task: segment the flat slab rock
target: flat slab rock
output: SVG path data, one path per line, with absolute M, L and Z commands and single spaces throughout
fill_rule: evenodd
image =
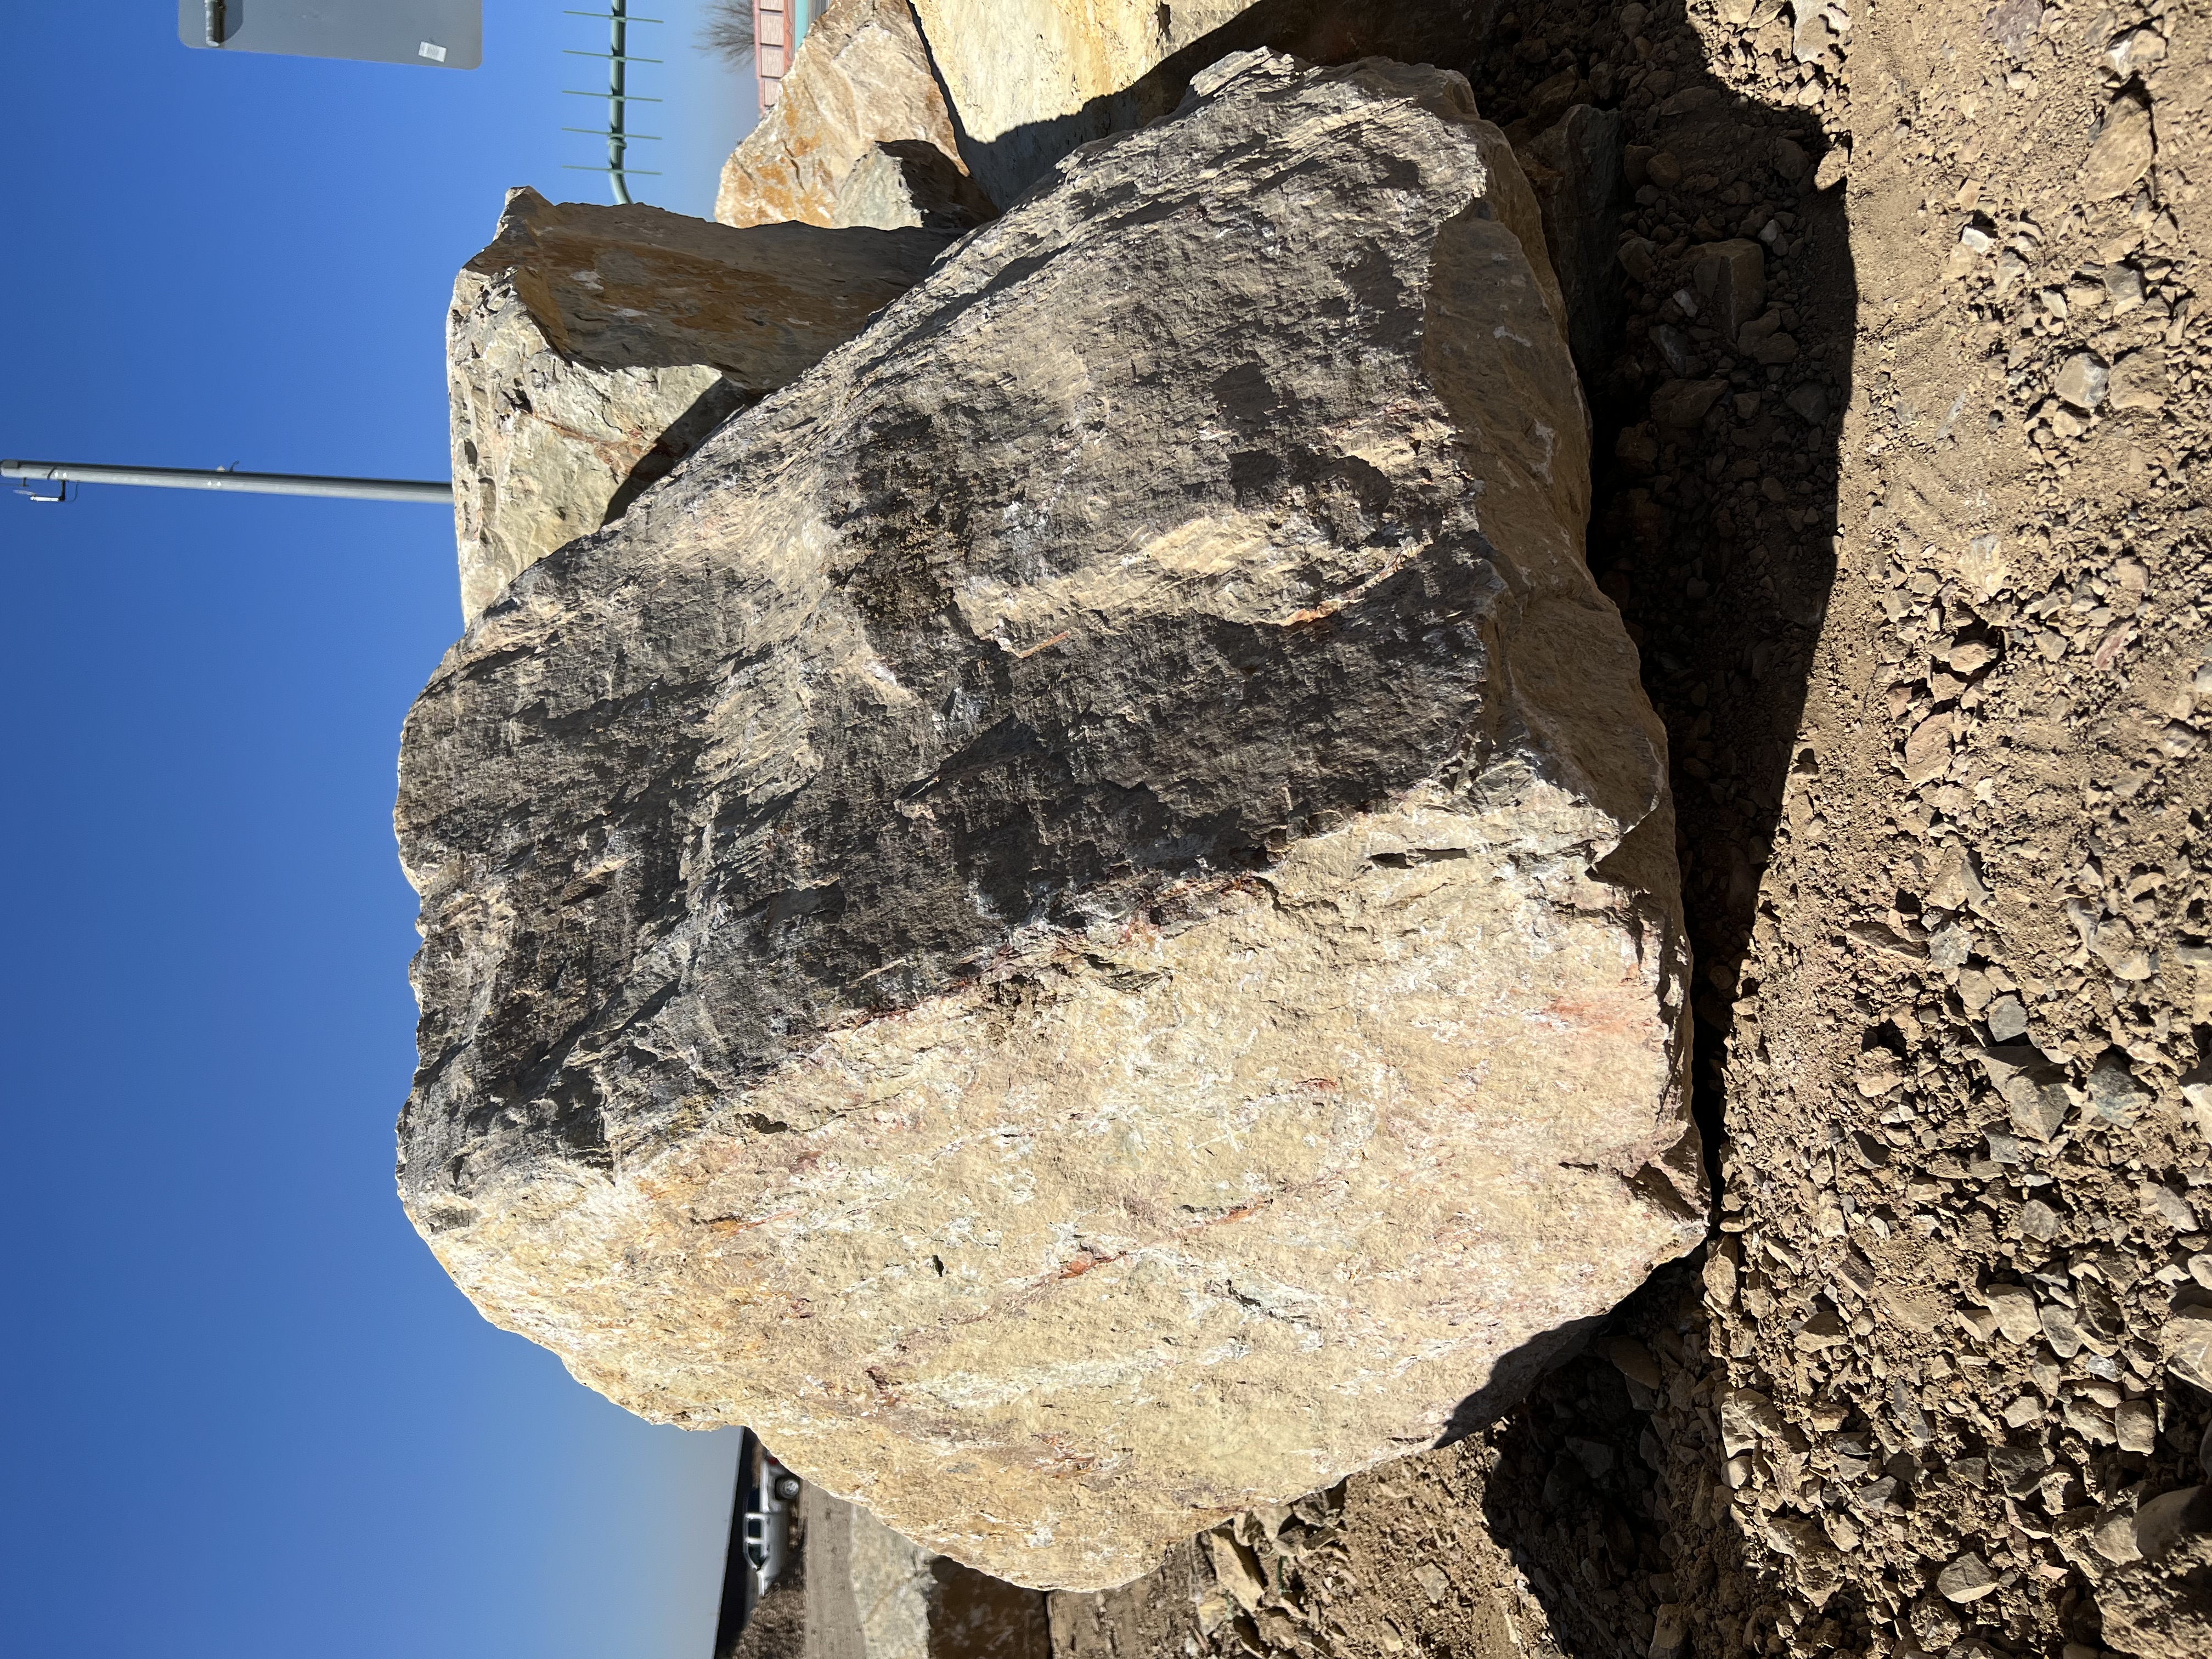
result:
M 560 545 L 609 522 L 732 412 L 803 374 L 922 276 L 954 233 L 940 229 L 832 229 L 793 223 L 734 229 L 641 204 L 555 204 L 524 187 L 510 191 L 494 240 L 459 273 L 447 319 L 447 356 L 458 555 L 465 621 L 473 622 L 520 571 Z
M 1302 1493 L 1434 1441 L 1468 1397 L 1512 1392 L 1576 1329 L 1701 1237 L 1703 1188 L 1686 1086 L 1686 973 L 1663 744 L 1620 620 L 1584 568 L 1588 434 L 1531 191 L 1457 76 L 1374 61 L 1322 71 L 1260 52 L 1218 64 L 1176 118 L 1085 149 L 809 374 L 732 419 L 618 521 L 529 568 L 444 661 L 407 722 L 397 826 L 422 906 L 420 1074 L 400 1125 L 402 1196 L 439 1259 L 489 1317 L 556 1351 L 580 1379 L 657 1421 L 751 1425 L 794 1469 L 937 1552 L 1032 1587 L 1110 1586 L 1225 1512 Z

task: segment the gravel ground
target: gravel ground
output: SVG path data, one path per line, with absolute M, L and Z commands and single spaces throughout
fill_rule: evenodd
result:
M 2205 503 L 2212 327 L 2196 295 L 2212 185 L 2212 22 L 2204 6 L 1724 2 L 1717 7 L 1553 5 L 1509 12 L 1464 63 L 1485 112 L 1526 145 L 1576 102 L 1620 109 L 1626 125 L 1615 333 L 1584 365 L 1604 453 L 1591 557 L 1644 653 L 1646 684 L 1669 726 L 1698 974 L 1698 1087 L 1722 1195 L 1707 1250 L 1647 1286 L 1511 1417 L 1294 1506 L 1211 1533 L 1125 1590 L 1052 1598 L 1054 1648 L 1084 1659 L 1220 1655 L 2058 1655 L 2211 1653 L 2212 1447 L 2212 507 Z

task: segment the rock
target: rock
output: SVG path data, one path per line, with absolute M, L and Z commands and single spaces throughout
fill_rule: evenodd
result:
M 2167 42 L 2156 30 L 2147 27 L 2130 29 L 2109 43 L 2104 56 L 2114 70 L 2124 77 L 2148 70 L 2166 59 Z
M 1735 339 L 1746 325 L 1759 316 L 1765 304 L 1765 251 L 1758 242 L 1747 237 L 1713 243 L 1700 251 L 1692 272 L 1697 291 L 1708 307 L 1708 322 L 1727 338 Z
M 2054 395 L 2070 406 L 2085 413 L 2094 410 L 2105 400 L 2109 376 L 2107 366 L 2093 354 L 2083 352 L 2069 356 L 2051 386 Z
M 2156 410 L 2164 406 L 2166 369 L 2162 349 L 2154 347 L 2126 354 L 2113 365 L 2108 382 L 2110 407 L 2116 411 Z
M 927 1547 L 1023 1584 L 1110 1586 L 1227 1511 L 1296 1496 L 1435 1438 L 1468 1398 L 1505 1399 L 1705 1225 L 1699 1155 L 1687 1108 L 1686 983 L 1662 727 L 1639 690 L 1637 653 L 1583 566 L 1588 432 L 1528 187 L 1457 76 L 1371 61 L 1322 72 L 1258 52 L 1217 68 L 1177 115 L 1073 156 L 1051 184 L 967 239 L 848 349 L 734 421 L 616 525 L 535 566 L 445 662 L 408 722 L 397 824 L 422 908 L 421 1075 L 401 1124 L 403 1200 L 441 1262 L 489 1317 L 557 1351 L 578 1377 L 658 1421 L 750 1424 L 793 1470 Z
M 2096 201 L 2118 196 L 2134 187 L 2149 169 L 2156 152 L 2154 124 L 2148 99 L 2130 88 L 2113 97 L 2106 107 L 2102 127 L 2079 172 L 2078 185 L 2085 200 Z
M 2106 1121 L 2122 1127 L 2130 1126 L 2154 1098 L 2154 1092 L 2133 1077 L 2127 1055 L 2119 1048 L 2108 1048 L 2100 1058 L 2088 1076 L 2087 1089 L 2091 1101 L 2100 1116 Z
M 2041 29 L 2045 12 L 2040 0 L 2001 0 L 1986 12 L 1981 29 L 1984 38 L 1998 43 L 2015 57 L 2022 55 Z
M 1702 380 L 1674 380 L 1663 383 L 1654 391 L 1650 402 L 1651 415 L 1662 424 L 1685 429 L 1697 426 L 1729 386 L 1725 380 L 1713 379 Z
M 1779 1435 L 1784 1423 L 1770 1396 L 1759 1391 L 1745 1388 L 1729 1389 L 1722 1398 L 1719 1418 L 1724 1455 L 1731 1457 L 1755 1448 L 1760 1434 Z
M 1656 1610 L 1653 1635 L 1647 1651 L 1648 1659 L 1684 1659 L 1690 1650 L 1689 1632 L 1685 1610 L 1678 1602 L 1662 1603 Z
M 1954 1559 L 1938 1574 L 1937 1587 L 1942 1596 L 1955 1604 L 1968 1604 L 1990 1595 L 1997 1586 L 1997 1573 L 1977 1553 L 1970 1552 Z
M 1991 1036 L 1998 1044 L 2009 1044 L 2024 1036 L 2029 1029 L 2026 1008 L 2018 994 L 2006 992 L 1994 998 L 1985 1010 L 1985 1023 Z
M 847 176 L 837 194 L 831 222 L 835 227 L 919 228 L 949 235 L 959 235 L 994 216 L 995 210 L 969 176 L 937 146 L 922 140 L 895 140 L 872 145 Z
M 1940 777 L 1948 768 L 1953 750 L 1954 717 L 1948 711 L 1932 714 L 1917 724 L 1906 738 L 1903 749 L 1903 769 L 1907 783 L 1917 786 Z
M 2166 1370 L 2196 1387 L 2212 1393 L 2212 1306 L 2191 1305 L 2176 1310 L 2167 1320 L 2161 1334 L 2161 1351 Z
M 1695 354 L 1686 333 L 1671 325 L 1662 324 L 1650 329 L 1650 338 L 1668 368 L 1677 376 L 1694 376 L 1702 373 L 1705 366 L 1705 361 Z
M 1788 182 L 1795 183 L 1802 179 L 1811 167 L 1810 158 L 1807 151 L 1795 141 L 1785 137 L 1778 137 L 1771 147 L 1772 163 L 1777 173 Z
M 2103 1639 L 2108 1647 L 2139 1659 L 2200 1659 L 2212 1650 L 2212 1534 L 2193 1533 L 2181 1535 L 2155 1560 L 2142 1560 L 2115 1571 L 2097 1586 L 2096 1603 L 2101 1617 Z
M 837 201 L 851 172 L 880 144 L 920 140 L 952 159 L 959 155 L 953 117 L 939 88 L 907 0 L 839 0 L 809 27 L 773 106 L 732 154 L 721 174 L 714 216 L 726 226 L 748 226 L 795 221 L 826 227 L 835 224 Z
M 2030 1043 L 2020 1042 L 1972 1051 L 1988 1078 L 2007 1103 L 2014 1128 L 2035 1139 L 2047 1141 L 2063 1126 L 2070 1103 L 2066 1092 L 2064 1070 L 2052 1065 Z
M 1613 354 L 1622 324 L 1622 300 L 1614 240 L 1621 183 L 1622 118 L 1619 112 L 1577 104 L 1527 147 L 1534 165 L 1528 168 L 1540 208 L 1547 246 L 1565 305 L 1571 350 L 1586 379 L 1595 379 Z
M 1798 64 L 1812 64 L 1829 58 L 1838 39 L 1824 9 L 1800 0 L 1794 9 L 1796 15 L 1792 34 L 1792 56 Z
M 1628 1337 L 1616 1337 L 1605 1345 L 1606 1356 L 1628 1381 L 1654 1394 L 1661 1386 L 1661 1376 L 1656 1363 L 1644 1345 Z
M 2154 1403 L 2148 1400 L 2136 1400 L 2124 1402 L 2115 1412 L 2115 1429 L 2118 1443 L 2123 1451 L 2148 1455 L 2155 1451 L 2156 1413 Z
M 1142 0 L 914 0 L 915 10 L 939 76 L 958 112 L 969 165 L 984 190 L 996 203 L 1011 204 L 1078 146 L 1164 114 L 1173 107 L 1181 88 L 1133 90 L 1163 61 L 1247 11 L 1253 0 L 1180 0 L 1172 8 Z
M 1249 1553 L 1226 1532 L 1216 1531 L 1206 1534 L 1205 1538 L 1217 1583 L 1230 1592 L 1236 1603 L 1248 1613 L 1257 1608 L 1267 1589 L 1266 1577 Z
M 556 205 L 527 188 L 511 191 L 494 241 L 461 271 L 447 327 L 456 520 L 464 615 L 471 623 L 520 572 L 566 542 L 601 527 L 740 407 L 797 378 L 921 277 L 945 242 L 941 235 L 779 226 L 738 231 L 645 206 Z
M 1824 191 L 1844 181 L 1849 171 L 1850 152 L 1848 147 L 1839 144 L 1828 149 L 1821 157 L 1815 172 L 1813 182 L 1815 191 Z
M 1982 909 L 1990 902 L 1994 896 L 1982 877 L 1971 852 L 1961 846 L 1947 848 L 1935 863 L 1925 897 L 1927 904 L 1945 910 Z
M 2145 1216 L 2157 1216 L 2177 1234 L 2192 1233 L 2197 1230 L 2197 1218 L 2192 1206 L 2185 1196 L 2160 1182 L 2144 1182 L 2137 1189 L 2139 1200 Z
M 1991 1285 L 1984 1294 L 1984 1303 L 1996 1317 L 1998 1328 L 2009 1341 L 2023 1345 L 2039 1335 L 2041 1330 L 2034 1296 L 2024 1287 L 2013 1285 Z
M 1787 405 L 1810 425 L 1818 426 L 1826 420 L 1829 410 L 1828 397 L 1825 389 L 1816 382 L 1808 382 L 1794 389 L 1784 400 Z

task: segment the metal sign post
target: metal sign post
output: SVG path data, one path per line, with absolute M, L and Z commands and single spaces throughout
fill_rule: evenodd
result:
M 481 0 L 177 0 L 179 37 L 191 48 L 330 58 L 455 70 L 477 68 L 482 58 Z
M 41 495 L 27 488 L 17 490 L 34 501 L 52 502 L 67 500 L 67 484 L 86 483 L 190 489 L 233 493 L 271 494 L 410 502 L 451 507 L 453 486 L 447 481 L 374 479 L 353 477 L 243 472 L 227 469 L 203 470 L 0 459 L 0 478 L 59 484 L 64 488 L 57 495 Z
M 626 0 L 607 0 L 609 9 L 603 12 L 568 9 L 567 15 L 610 20 L 610 51 L 604 53 L 578 49 L 563 49 L 564 54 L 605 58 L 609 65 L 609 88 L 604 93 L 566 88 L 563 94 L 605 98 L 608 108 L 608 126 L 603 130 L 564 128 L 568 131 L 606 137 L 608 162 L 605 167 L 563 163 L 563 170 L 588 171 L 607 174 L 615 204 L 626 205 L 633 201 L 628 185 L 629 174 L 659 177 L 658 171 L 626 167 L 626 146 L 634 140 L 659 141 L 659 136 L 630 131 L 626 106 L 634 102 L 659 103 L 661 99 L 635 95 L 628 91 L 627 68 L 631 63 L 661 64 L 659 58 L 633 57 L 628 53 L 628 27 L 631 22 L 658 24 L 664 20 L 629 15 Z

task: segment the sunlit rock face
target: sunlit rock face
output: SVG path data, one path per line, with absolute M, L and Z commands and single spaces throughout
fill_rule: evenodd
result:
M 797 221 L 826 227 L 838 222 L 837 204 L 852 173 L 878 143 L 927 143 L 962 170 L 954 118 L 935 77 L 908 0 L 838 0 L 808 28 L 775 104 L 726 161 L 720 180 L 714 217 L 732 227 Z

